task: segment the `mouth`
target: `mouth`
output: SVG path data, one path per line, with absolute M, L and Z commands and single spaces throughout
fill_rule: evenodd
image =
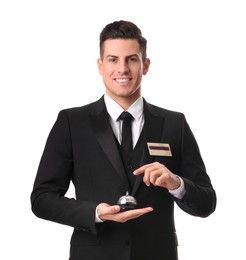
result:
M 132 79 L 130 78 L 115 78 L 114 80 L 119 83 L 126 83 L 130 81 Z

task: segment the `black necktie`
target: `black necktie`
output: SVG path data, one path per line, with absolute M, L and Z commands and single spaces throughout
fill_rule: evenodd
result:
M 127 153 L 131 153 L 133 149 L 132 139 L 131 122 L 133 118 L 131 114 L 129 112 L 125 111 L 118 117 L 122 120 L 123 120 L 122 131 L 122 140 L 121 145 L 123 148 Z

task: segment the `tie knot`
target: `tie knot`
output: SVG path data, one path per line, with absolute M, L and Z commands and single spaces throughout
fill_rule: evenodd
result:
M 124 120 L 122 121 L 127 120 L 131 121 L 133 118 L 133 117 L 129 112 L 125 111 L 123 111 L 119 117 L 119 119 Z

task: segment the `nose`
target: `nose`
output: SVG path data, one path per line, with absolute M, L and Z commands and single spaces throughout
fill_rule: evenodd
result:
M 129 72 L 129 68 L 127 62 L 126 61 L 122 61 L 118 63 L 118 73 L 123 74 Z

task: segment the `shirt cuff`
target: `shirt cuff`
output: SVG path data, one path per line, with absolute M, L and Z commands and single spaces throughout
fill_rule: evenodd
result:
M 183 179 L 178 176 L 177 176 L 180 180 L 181 184 L 180 185 L 177 189 L 173 190 L 169 190 L 169 193 L 175 197 L 179 199 L 182 199 L 184 196 L 186 192 L 184 183 Z
M 98 206 L 97 205 L 95 212 L 95 223 L 100 223 L 105 222 L 99 218 L 97 211 Z

